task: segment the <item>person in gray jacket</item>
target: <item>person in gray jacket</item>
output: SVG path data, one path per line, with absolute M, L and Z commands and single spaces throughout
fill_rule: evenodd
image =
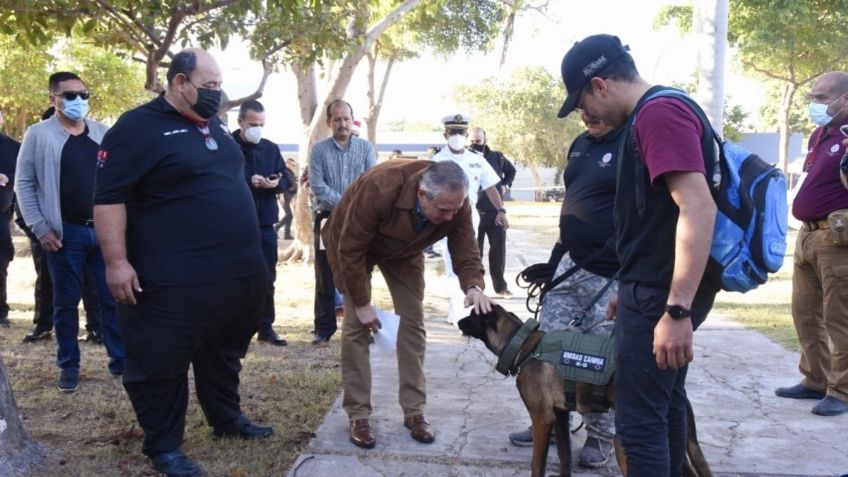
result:
M 47 253 L 48 266 L 53 283 L 54 314 L 53 319 L 58 348 L 57 364 L 60 369 L 58 388 L 64 392 L 75 392 L 79 381 L 80 354 L 77 338 L 79 327 L 78 305 L 80 301 L 84 267 L 88 267 L 94 279 L 101 313 L 103 336 L 109 358 L 109 372 L 116 377 L 123 374 L 125 354 L 118 332 L 115 304 L 106 284 L 105 265 L 96 236 L 93 221 L 93 191 L 100 142 L 108 129 L 106 125 L 86 118 L 90 93 L 81 79 L 75 73 L 59 72 L 50 76 L 48 83 L 50 102 L 57 112 L 51 118 L 31 126 L 25 133 L 19 154 L 15 182 L 15 191 L 24 221 Z

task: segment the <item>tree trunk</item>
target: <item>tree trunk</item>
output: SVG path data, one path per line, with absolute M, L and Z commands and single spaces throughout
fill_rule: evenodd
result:
M 298 99 L 303 133 L 298 145 L 298 181 L 302 177 L 308 167 L 309 152 L 312 144 L 308 142 L 309 135 L 309 126 L 314 116 L 321 114 L 317 111 L 317 91 L 316 72 L 313 65 L 305 67 L 293 65 L 292 69 L 296 77 L 298 86 Z M 308 186 L 301 184 L 295 197 L 294 214 L 294 241 L 279 255 L 279 261 L 284 263 L 307 262 L 311 260 L 313 256 L 312 244 L 313 240 L 312 225 L 313 221 L 308 199 L 311 192 Z
M 778 164 L 781 165 L 784 172 L 788 172 L 789 152 L 790 120 L 791 108 L 798 85 L 791 83 L 786 83 L 784 88 L 783 97 L 778 111 L 779 141 L 779 147 L 778 151 L 779 155 Z
M 304 126 L 304 140 L 299 143 L 299 164 L 302 172 L 308 165 L 312 145 L 328 137 L 329 131 L 324 115 L 327 105 L 333 100 L 344 96 L 350 83 L 356 67 L 382 33 L 418 5 L 422 0 L 406 0 L 362 36 L 362 41 L 359 47 L 347 55 L 340 63 L 329 90 L 324 100 L 319 107 L 317 100 L 316 75 L 314 64 L 307 67 L 292 67 L 298 82 L 298 94 L 301 116 Z M 295 210 L 296 236 L 292 244 L 281 253 L 279 260 L 285 262 L 309 260 L 312 256 L 313 235 L 311 214 L 308 208 L 308 189 L 302 186 L 298 193 Z M 371 11 L 367 8 L 363 8 L 360 14 L 365 14 L 364 22 Z
M 378 92 L 375 80 L 375 75 L 376 65 L 378 57 L 376 52 L 367 54 L 368 64 L 368 89 L 369 109 L 365 119 L 368 130 L 368 139 L 376 149 L 377 141 L 377 125 L 385 94 L 393 66 L 396 61 L 396 56 L 390 56 L 385 69 Z
M 0 476 L 17 476 L 30 475 L 30 470 L 43 460 L 44 455 L 38 447 L 26 434 L 21 423 L 17 407 L 9 381 L 1 358 L 0 361 Z
M 534 161 L 525 161 L 525 162 L 533 177 L 536 186 L 536 190 L 534 192 L 534 201 L 540 201 L 542 196 L 544 195 L 544 184 L 542 179 L 538 171 L 537 166 Z
M 699 70 L 698 86 L 696 95 L 699 103 L 703 105 L 708 118 L 717 132 L 723 132 L 724 93 L 724 83 L 727 43 L 728 7 L 728 0 L 696 0 L 693 21 L 696 25 L 695 33 L 697 38 Z

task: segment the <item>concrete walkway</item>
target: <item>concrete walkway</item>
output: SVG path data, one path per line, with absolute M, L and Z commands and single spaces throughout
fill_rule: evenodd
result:
M 397 401 L 397 364 L 393 355 L 372 352 L 374 424 L 378 442 L 375 449 L 361 450 L 348 441 L 346 417 L 339 396 L 310 443 L 289 471 L 289 477 L 454 476 L 483 476 L 500 477 L 529 475 L 530 449 L 511 446 L 507 433 L 523 429 L 530 421 L 518 395 L 513 378 L 505 379 L 493 370 L 496 359 L 478 340 L 469 341 L 440 316 L 430 316 L 427 321 L 428 339 L 426 366 L 428 381 L 428 419 L 436 431 L 436 441 L 428 446 L 412 441 L 402 423 L 402 413 Z M 774 388 L 798 382 L 797 355 L 755 332 L 748 331 L 721 316 L 712 315 L 695 335 L 696 361 L 690 366 L 687 389 L 696 413 L 700 442 L 715 474 L 723 476 L 838 476 L 848 473 L 848 415 L 826 418 L 813 415 L 809 410 L 816 401 L 799 401 L 776 398 Z M 510 229 L 508 245 L 508 280 L 527 265 L 547 260 L 550 247 L 538 234 Z M 430 286 L 425 305 L 438 311 L 447 310 L 447 293 Z M 499 301 L 522 318 L 529 317 L 523 297 Z M 619 475 L 615 463 L 592 472 L 574 467 L 575 476 Z M 558 464 L 554 446 L 550 448 L 548 474 L 556 473 Z M 573 435 L 574 459 L 586 435 L 582 430 Z M 435 277 L 428 265 L 428 283 Z

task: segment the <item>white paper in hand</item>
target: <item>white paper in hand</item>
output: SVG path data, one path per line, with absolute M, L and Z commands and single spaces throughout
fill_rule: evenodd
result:
M 393 352 L 396 348 L 400 316 L 378 309 L 376 312 L 382 326 L 374 336 L 375 343 L 379 350 L 385 352 Z

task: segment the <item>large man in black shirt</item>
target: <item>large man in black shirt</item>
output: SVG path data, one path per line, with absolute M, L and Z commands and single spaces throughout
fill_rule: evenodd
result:
M 492 204 L 485 192 L 481 190 L 478 194 L 478 199 L 476 205 L 480 218 L 477 232 L 478 247 L 482 258 L 486 236 L 489 237 L 490 247 L 488 265 L 495 293 L 508 297 L 512 295 L 504 278 L 505 264 L 506 229 L 497 219 L 499 209 Z M 516 173 L 515 167 L 501 152 L 493 150 L 488 146 L 485 130 L 479 127 L 471 129 L 469 137 L 471 144 L 469 148 L 482 154 L 501 180 L 496 186 L 497 192 L 502 196 L 507 189 L 511 187 Z
M 256 100 L 248 100 L 241 105 L 238 120 L 240 129 L 232 133 L 244 156 L 244 174 L 252 193 L 258 219 L 263 253 L 269 273 L 269 284 L 265 305 L 259 327 L 258 341 L 278 346 L 286 346 L 288 342 L 278 336 L 272 327 L 275 318 L 274 295 L 274 284 L 276 276 L 276 267 L 278 256 L 278 237 L 273 225 L 277 223 L 279 211 L 277 196 L 289 187 L 288 181 L 279 147 L 269 140 L 262 138 L 262 132 L 265 122 L 264 106 Z
M 167 91 L 154 100 L 123 115 L 104 139 L 100 153 L 95 199 L 95 220 L 106 260 L 109 286 L 119 304 L 119 321 L 127 352 L 127 364 L 123 382 L 145 435 L 142 451 L 151 458 L 155 469 L 170 476 L 200 475 L 201 469 L 181 451 L 188 397 L 188 367 L 193 366 L 198 401 L 216 436 L 230 436 L 248 439 L 272 435 L 273 429 L 252 424 L 241 412 L 238 392 L 240 363 L 259 324 L 267 288 L 267 272 L 260 246 L 259 227 L 255 213 L 244 213 L 254 205 L 243 175 L 244 157 L 225 125 L 216 117 L 221 100 L 221 72 L 215 60 L 202 49 L 187 49 L 174 56 L 167 72 Z

